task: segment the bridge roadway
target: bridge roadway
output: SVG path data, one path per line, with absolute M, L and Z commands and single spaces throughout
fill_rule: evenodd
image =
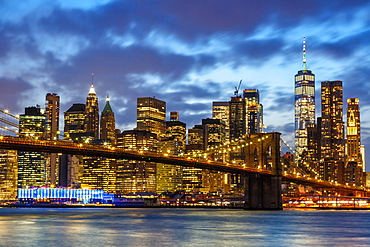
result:
M 157 153 L 151 152 L 130 151 L 105 145 L 95 145 L 76 143 L 59 140 L 53 141 L 34 139 L 36 138 L 25 138 L 6 136 L 0 136 L 0 149 L 18 150 L 53 153 L 57 153 L 81 155 L 96 157 L 101 157 L 133 160 L 184 166 L 197 168 L 214 170 L 236 174 L 254 174 L 258 176 L 270 176 L 277 175 L 268 170 L 240 166 L 207 160 L 206 162 L 199 159 L 187 157 L 177 157 L 165 155 L 161 155 Z M 350 191 L 364 191 L 353 186 L 346 185 L 320 180 L 318 180 L 307 177 L 283 173 L 282 176 L 282 180 L 286 182 L 291 182 L 319 188 L 336 189 Z

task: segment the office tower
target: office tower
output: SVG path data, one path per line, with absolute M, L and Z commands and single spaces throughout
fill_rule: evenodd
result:
M 0 200 L 12 200 L 16 199 L 17 193 L 17 176 L 18 172 L 17 155 L 17 151 L 13 150 L 7 150 L 1 149 L 0 152 Z
M 140 98 L 137 98 L 137 130 L 144 130 L 149 131 L 155 134 L 159 137 L 164 135 L 165 131 L 166 115 L 166 102 L 150 97 L 144 97 Z
M 346 164 L 344 174 L 344 182 L 349 184 L 359 186 L 363 185 L 363 166 L 361 150 L 361 140 L 360 121 L 360 117 L 359 98 L 349 98 L 347 101 L 347 132 L 346 155 Z
M 83 173 L 81 177 L 81 187 L 96 190 L 103 190 L 108 193 L 116 193 L 116 161 L 113 159 L 101 157 L 83 157 Z
M 169 155 L 180 156 L 184 155 L 185 151 L 186 143 L 186 124 L 182 122 L 178 121 L 179 117 L 177 112 L 171 112 L 171 116 L 170 121 L 166 121 L 166 132 L 165 137 L 161 138 L 158 144 L 158 151 L 164 154 Z M 168 191 L 174 192 L 182 189 L 182 167 L 174 165 L 157 163 L 157 193 L 160 193 Z
M 46 119 L 45 128 L 45 138 L 48 140 L 57 140 L 59 137 L 59 126 L 60 104 L 60 98 L 57 94 L 53 93 L 49 93 L 46 95 L 45 112 Z M 47 174 L 49 174 L 47 181 L 52 185 L 57 185 L 58 181 L 59 166 L 57 166 L 58 162 L 58 157 L 57 153 L 45 153 L 46 158 L 46 162 Z
M 18 151 L 18 188 L 34 187 L 38 187 L 46 185 L 46 166 L 44 156 L 44 154 L 39 152 Z M 25 114 L 20 115 L 19 120 L 19 134 L 21 137 L 36 138 L 36 139 L 44 137 L 45 128 L 45 124 L 46 118 L 44 114 L 43 110 L 37 106 L 35 107 L 29 107 L 25 108 Z
M 241 98 L 240 96 L 236 95 L 235 97 L 231 97 L 231 101 L 229 102 L 230 108 L 229 113 L 230 137 L 230 141 L 232 141 L 243 138 L 247 134 L 246 121 L 246 101 Z M 230 152 L 230 161 L 233 161 L 237 163 L 244 163 L 245 159 L 245 148 L 240 148 Z
M 131 192 L 144 192 L 142 191 L 152 192 L 156 192 L 156 164 L 146 161 L 118 160 L 117 163 L 117 194 L 125 194 Z M 117 136 L 117 147 L 122 148 L 128 151 L 151 151 L 155 152 L 158 140 L 157 139 L 157 135 L 148 131 L 135 129 L 137 130 L 130 130 L 124 131 Z
M 48 93 L 46 96 L 45 110 L 46 122 L 45 136 L 47 140 L 53 140 L 58 139 L 59 133 L 59 125 L 60 105 L 60 98 L 57 94 L 53 93 Z
M 69 140 L 78 141 L 76 142 L 81 142 L 86 138 L 85 131 L 84 122 L 85 124 L 85 114 L 86 108 L 85 104 L 74 104 L 65 112 L 64 113 L 64 139 Z
M 99 139 L 99 116 L 98 99 L 96 96 L 96 92 L 94 87 L 95 86 L 91 85 L 88 96 L 86 99 L 85 118 L 84 127 L 86 134 L 90 139 L 90 141 L 94 140 L 95 139 Z
M 342 81 L 323 81 L 321 84 L 321 110 L 322 114 L 321 119 L 321 155 L 322 169 L 320 172 L 321 176 L 326 180 L 341 183 L 343 182 L 343 172 L 345 155 L 344 150 L 344 134 L 343 111 Z
M 209 152 L 208 159 L 216 161 L 225 162 L 226 158 L 223 152 L 219 152 L 218 153 L 219 149 L 215 149 L 214 152 L 210 152 L 211 148 L 221 145 L 225 142 L 225 123 L 220 119 L 202 119 L 202 124 L 204 133 L 203 138 L 205 150 Z M 230 191 L 230 185 L 229 183 L 230 179 L 229 174 L 222 172 L 205 169 L 202 172 L 202 186 L 209 192 L 213 192 L 221 189 L 224 191 Z
M 104 140 L 105 141 L 107 140 L 114 145 L 116 137 L 115 136 L 115 116 L 110 105 L 109 98 L 110 97 L 107 97 L 106 102 L 106 104 L 101 114 L 100 129 L 100 139 Z
M 307 69 L 306 58 L 306 43 L 304 37 L 303 44 L 303 69 L 298 72 L 295 76 L 295 146 L 296 156 L 299 161 L 301 157 L 305 150 L 307 150 L 307 128 L 309 124 L 315 123 L 315 76 L 312 71 Z
M 186 153 L 189 155 L 194 155 L 198 152 L 202 152 L 204 148 L 204 125 L 195 125 L 192 129 L 188 129 L 188 143 L 186 146 Z M 202 185 L 202 169 L 190 167 L 183 167 L 183 188 L 186 192 L 190 192 L 195 190 L 196 188 L 200 188 Z
M 229 102 L 213 102 L 212 107 L 212 118 L 215 119 L 220 119 L 224 121 L 225 125 L 225 141 L 228 141 L 229 139 L 230 132 L 229 123 L 229 118 L 230 118 L 229 114 L 229 110 L 230 106 L 229 107 Z
M 261 103 L 260 105 L 259 95 L 259 91 L 256 89 L 244 89 L 243 92 L 243 98 L 246 103 L 246 112 L 247 116 L 246 117 L 247 133 L 250 134 L 262 133 L 263 131 L 263 107 Z

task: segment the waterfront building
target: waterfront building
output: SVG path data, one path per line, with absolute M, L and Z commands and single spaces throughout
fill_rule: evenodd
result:
M 246 126 L 247 130 L 245 131 L 249 134 L 263 133 L 263 106 L 260 102 L 259 91 L 256 89 L 244 89 L 243 92 L 243 98 L 246 103 Z
M 117 161 L 117 194 L 124 194 L 132 192 L 156 192 L 156 163 L 153 163 L 146 161 L 118 160 Z M 128 151 L 156 151 L 157 143 L 157 135 L 148 131 L 135 129 L 136 130 L 130 130 L 124 131 L 117 136 L 117 147 L 122 148 Z
M 179 119 L 178 112 L 171 112 L 170 117 L 171 115 L 170 121 L 166 121 L 166 132 L 165 137 L 161 138 L 158 144 L 158 152 L 165 154 L 179 156 L 184 155 L 186 144 L 186 124 L 177 120 Z M 162 193 L 168 191 L 174 192 L 182 189 L 182 166 L 167 164 L 157 163 L 157 176 L 156 174 L 157 181 L 157 193 Z
M 202 152 L 204 148 L 204 125 L 195 125 L 192 129 L 188 129 L 188 143 L 186 146 L 186 152 L 189 156 L 190 154 L 194 155 L 199 152 Z M 183 176 L 182 180 L 183 188 L 186 192 L 191 192 L 202 187 L 202 169 L 190 167 L 183 167 Z
M 81 187 L 85 187 L 92 190 L 102 190 L 108 193 L 116 193 L 116 160 L 114 159 L 102 157 L 83 157 L 83 173 L 81 177 Z
M 64 113 L 64 139 L 67 140 L 72 140 L 76 142 L 82 142 L 86 139 L 84 123 L 85 123 L 85 114 L 86 108 L 85 104 L 74 104 L 65 112 Z
M 345 153 L 343 113 L 343 92 L 342 81 L 323 81 L 321 84 L 321 110 L 322 114 L 321 119 L 321 156 L 320 163 L 321 161 L 320 174 L 325 180 L 343 183 L 343 173 L 345 157 Z
M 18 172 L 17 155 L 17 151 L 13 150 L 7 150 L 1 149 L 0 152 L 0 200 L 13 200 L 16 198 L 17 194 L 17 180 Z
M 363 166 L 361 150 L 361 142 L 360 119 L 360 115 L 359 98 L 349 98 L 347 101 L 347 126 L 346 157 L 346 164 L 344 174 L 344 183 L 353 184 L 357 186 L 363 186 Z
M 307 69 L 306 58 L 306 43 L 304 38 L 303 45 L 303 69 L 299 71 L 295 76 L 295 152 L 297 160 L 300 161 L 304 152 L 307 151 L 308 146 L 307 139 L 307 127 L 311 124 L 315 124 L 315 76 L 312 71 Z
M 115 125 L 115 116 L 113 111 L 110 105 L 109 97 L 107 97 L 106 100 L 106 104 L 101 114 L 100 127 L 100 137 L 103 141 L 107 141 L 112 144 L 115 145 L 116 140 Z
M 221 145 L 225 142 L 225 123 L 220 119 L 206 119 L 202 119 L 202 124 L 204 133 L 203 136 L 205 150 L 209 153 L 208 159 L 223 162 L 227 161 L 225 156 L 223 152 L 219 153 L 217 149 L 214 149 L 214 152 L 210 152 L 211 148 Z M 202 186 L 205 191 L 211 192 L 215 192 L 220 189 L 224 191 L 230 191 L 230 185 L 229 183 L 230 179 L 230 174 L 223 172 L 216 171 L 205 169 L 202 172 Z
M 85 135 L 89 137 L 90 141 L 97 139 L 99 139 L 99 114 L 98 99 L 96 96 L 96 92 L 94 86 L 95 85 L 91 85 L 88 96 L 86 99 L 85 118 L 84 125 Z
M 137 129 L 140 130 L 147 131 L 151 132 L 155 134 L 159 137 L 164 135 L 166 127 L 166 102 L 157 99 L 153 97 L 142 97 L 137 99 Z
M 212 107 L 212 119 L 220 119 L 224 122 L 225 126 L 225 141 L 227 141 L 229 140 L 230 130 L 229 125 L 230 112 L 229 114 L 230 106 L 230 105 L 228 101 L 223 101 L 225 102 L 213 102 Z
M 44 154 L 39 152 L 22 151 L 18 151 L 18 188 L 34 187 L 38 187 L 46 185 L 47 181 L 45 158 Z M 33 107 L 35 106 L 25 108 L 25 114 L 19 115 L 19 135 L 22 137 L 34 138 L 38 139 L 43 137 L 45 132 L 45 124 L 46 118 L 43 110 L 39 106 Z
M 55 140 L 59 139 L 59 126 L 60 104 L 60 98 L 57 94 L 53 93 L 46 93 L 45 114 L 46 118 L 45 127 L 45 138 L 48 140 Z M 48 176 L 47 180 L 48 184 L 53 185 L 58 184 L 59 162 L 58 153 L 46 153 L 46 167 Z

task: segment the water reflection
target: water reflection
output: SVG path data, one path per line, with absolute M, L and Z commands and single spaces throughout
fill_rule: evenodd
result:
M 86 208 L 66 209 L 52 209 L 0 208 L 0 224 L 1 246 L 130 246 L 366 246 L 370 241 L 370 212 L 362 211 L 315 211 L 311 210 L 303 211 L 295 210 L 273 211 L 212 210 L 184 209 L 93 209 Z

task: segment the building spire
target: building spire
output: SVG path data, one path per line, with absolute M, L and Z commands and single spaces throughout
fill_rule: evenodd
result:
M 93 80 L 94 73 L 92 73 L 92 79 L 91 86 L 89 91 L 89 95 L 93 95 L 91 94 L 96 95 L 96 92 L 94 87 Z
M 306 57 L 306 38 L 304 35 L 303 40 L 303 70 L 307 70 Z

